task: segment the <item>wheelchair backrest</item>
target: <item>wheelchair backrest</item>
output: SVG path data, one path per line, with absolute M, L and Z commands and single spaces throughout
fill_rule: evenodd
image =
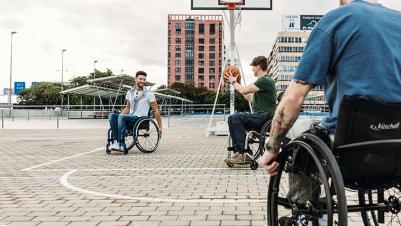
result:
M 334 145 L 336 146 L 359 142 L 368 141 L 392 139 L 401 139 L 401 104 L 392 104 L 380 103 L 375 101 L 352 96 L 344 96 L 341 103 L 337 121 L 336 131 Z
M 333 149 L 334 153 L 337 157 L 340 168 L 343 174 L 344 181 L 346 185 L 355 184 L 377 187 L 399 182 L 401 178 L 401 105 L 381 103 L 375 101 L 352 96 L 344 96 L 341 103 L 337 121 L 337 125 Z

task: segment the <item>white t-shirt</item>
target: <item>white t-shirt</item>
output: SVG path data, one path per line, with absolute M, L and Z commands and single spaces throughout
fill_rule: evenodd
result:
M 137 117 L 147 116 L 150 108 L 150 104 L 148 103 L 155 102 L 156 100 L 155 96 L 152 92 L 148 91 L 137 91 L 133 89 L 132 89 L 127 92 L 126 96 L 126 100 L 130 102 L 130 110 L 129 114 L 139 116 Z

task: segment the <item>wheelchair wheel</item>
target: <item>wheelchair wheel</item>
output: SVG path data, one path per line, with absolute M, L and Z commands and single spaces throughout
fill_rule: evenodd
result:
M 106 146 L 106 152 L 107 154 L 111 154 L 110 146 L 109 142 Z
M 125 137 L 124 135 L 125 142 L 124 140 L 126 147 L 127 151 L 128 151 L 135 145 L 135 141 L 133 136 L 133 132 L 134 131 L 126 129 L 128 130 L 125 131 Z
M 250 168 L 253 170 L 257 170 L 258 168 L 258 163 L 256 161 L 252 161 L 250 164 Z
M 279 157 L 280 168 L 277 175 L 271 177 L 269 185 L 268 200 L 268 226 L 276 226 L 284 220 L 289 225 L 296 225 L 300 224 L 307 225 L 336 225 L 347 226 L 347 209 L 345 193 L 342 177 L 338 166 L 335 159 L 330 150 L 320 139 L 311 134 L 303 137 L 308 139 L 298 139 L 285 146 Z M 289 185 L 296 187 L 291 189 Z M 296 182 L 299 186 L 294 186 Z
M 155 121 L 149 118 L 145 118 L 143 119 L 142 119 L 138 122 L 135 130 L 135 134 L 136 144 L 139 150 L 144 153 L 150 153 L 156 150 L 159 145 L 160 138 L 159 129 Z
M 252 158 L 254 158 L 258 152 L 259 146 L 259 138 L 260 136 L 258 132 L 254 131 L 249 131 L 246 136 L 245 143 L 245 149 L 252 151 Z
M 365 226 L 378 226 L 379 224 L 392 225 L 401 225 L 401 218 L 400 214 L 401 208 L 401 193 L 400 188 L 398 185 L 397 187 L 393 187 L 385 190 L 373 191 L 358 192 L 359 200 L 360 204 L 374 204 L 379 203 L 383 204 L 387 206 L 386 211 L 362 211 L 361 213 L 363 221 Z

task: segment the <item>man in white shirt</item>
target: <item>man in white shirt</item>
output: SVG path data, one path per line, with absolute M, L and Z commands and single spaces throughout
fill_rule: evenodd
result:
M 109 121 L 111 129 L 111 138 L 115 141 L 110 147 L 111 149 L 118 150 L 122 150 L 122 144 L 124 141 L 124 133 L 128 122 L 135 123 L 135 121 L 139 119 L 139 117 L 148 116 L 149 109 L 152 108 L 156 118 L 159 129 L 160 136 L 162 133 L 162 126 L 161 117 L 156 100 L 155 95 L 151 92 L 147 91 L 144 87 L 146 80 L 147 73 L 143 71 L 137 71 L 135 78 L 135 87 L 127 92 L 126 97 L 126 105 L 120 114 L 110 113 L 109 117 Z

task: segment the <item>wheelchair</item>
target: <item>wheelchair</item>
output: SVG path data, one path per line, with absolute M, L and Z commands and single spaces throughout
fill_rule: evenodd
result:
M 264 151 L 265 145 L 267 142 L 269 137 L 271 125 L 272 120 L 267 120 L 264 124 L 260 130 L 261 131 L 251 130 L 247 131 L 246 133 L 245 146 L 245 150 L 249 150 L 253 153 L 252 156 L 248 153 L 245 153 L 245 155 L 251 156 L 252 160 L 250 164 L 250 168 L 255 171 L 258 167 L 258 164 L 257 159 L 261 156 L 263 155 Z M 228 147 L 227 149 L 228 153 L 227 158 L 231 157 L 234 151 L 232 147 Z M 234 167 L 235 164 L 231 163 L 225 163 L 230 167 Z M 231 145 L 231 138 L 229 142 Z
M 398 215 L 401 209 L 401 130 L 400 126 L 401 116 L 401 105 L 385 104 L 353 96 L 345 96 L 341 102 L 336 131 L 334 138 L 330 137 L 325 129 L 315 125 L 309 130 L 282 147 L 282 150 L 278 156 L 279 168 L 278 173 L 270 178 L 268 192 L 267 213 L 269 226 L 312 225 L 334 225 L 347 226 L 348 213 L 359 213 L 362 218 L 363 224 L 367 226 L 376 226 L 380 224 L 393 225 L 401 225 L 401 216 Z M 347 197 L 344 189 L 356 195 Z
M 158 147 L 160 142 L 160 137 L 159 128 L 157 124 L 151 117 L 147 116 L 143 116 L 138 118 L 134 123 L 128 123 L 124 132 L 124 138 L 123 151 L 124 155 L 127 155 L 129 150 L 136 146 L 141 152 L 146 153 L 151 153 L 155 151 Z M 108 137 L 106 147 L 106 153 L 111 154 L 110 144 L 115 141 L 111 137 L 111 127 L 108 131 Z

